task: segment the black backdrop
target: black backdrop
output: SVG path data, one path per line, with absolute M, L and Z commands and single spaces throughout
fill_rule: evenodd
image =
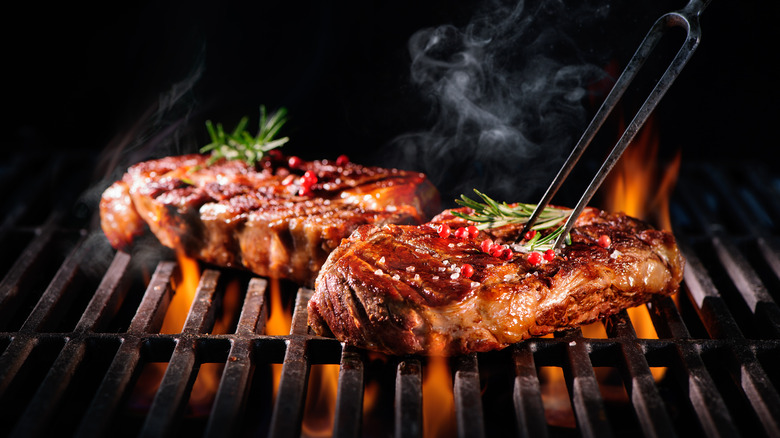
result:
M 2 32 L 5 112 L 2 160 L 19 151 L 86 150 L 98 154 L 112 148 L 138 150 L 132 159 L 164 153 L 192 152 L 205 137 L 204 120 L 223 121 L 228 127 L 242 115 L 256 115 L 259 104 L 290 109 L 289 135 L 293 138 L 288 151 L 309 158 L 332 158 L 343 152 L 370 164 L 382 161 L 382 149 L 397 136 L 429 127 L 431 108 L 424 91 L 410 84 L 408 41 L 417 30 L 448 24 L 464 26 L 484 2 L 419 2 L 400 0 L 391 2 L 196 2 L 137 2 L 90 7 L 71 3 L 18 5 L 9 9 Z M 774 130 L 780 121 L 777 60 L 778 48 L 777 2 L 713 0 L 702 16 L 703 42 L 656 112 L 665 149 L 682 149 L 684 159 L 750 159 L 767 155 L 776 148 Z M 625 61 L 658 14 L 685 2 L 622 2 L 610 2 L 609 25 L 593 28 L 574 20 L 570 27 L 589 62 Z M 137 146 L 180 120 L 187 120 L 193 140 L 156 150 Z M 595 10 L 609 2 L 591 2 Z M 577 133 L 582 126 L 565 127 Z

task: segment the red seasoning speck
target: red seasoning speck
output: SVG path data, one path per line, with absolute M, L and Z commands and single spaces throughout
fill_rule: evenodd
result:
M 532 265 L 538 265 L 542 260 L 542 255 L 538 252 L 534 251 L 529 254 L 528 258 L 528 262 Z
M 460 273 L 463 277 L 468 278 L 470 278 L 474 273 L 474 268 L 469 264 L 463 264 L 460 269 Z
M 598 239 L 597 243 L 600 247 L 604 248 L 608 248 L 611 244 L 611 238 L 607 235 L 601 235 Z
M 437 228 L 437 232 L 441 238 L 448 238 L 451 233 L 451 228 L 446 224 L 442 224 Z
M 302 163 L 302 159 L 296 156 L 290 156 L 288 160 L 288 166 L 291 168 L 295 168 L 299 167 Z

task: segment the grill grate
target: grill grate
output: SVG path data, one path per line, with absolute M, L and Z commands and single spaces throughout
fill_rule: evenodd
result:
M 62 156 L 40 174 L 27 177 L 24 163 L 2 169 L 0 179 L 17 182 L 22 191 L 2 201 L 7 212 L 0 225 L 0 241 L 6 249 L 0 270 L 0 414 L 1 436 L 249 436 L 297 437 L 308 433 L 304 426 L 312 369 L 321 365 L 338 364 L 338 379 L 331 434 L 338 437 L 375 436 L 417 437 L 425 435 L 424 389 L 429 360 L 423 357 L 382 357 L 309 334 L 306 325 L 306 305 L 312 291 L 281 283 L 281 295 L 293 299 L 290 334 L 282 336 L 265 335 L 274 285 L 244 273 L 208 268 L 201 273 L 194 301 L 180 333 L 160 333 L 179 269 L 174 257 L 158 247 L 154 255 L 113 252 L 90 225 L 81 201 L 72 196 L 89 182 L 75 180 L 72 186 L 49 184 L 42 175 L 60 175 L 80 161 Z M 780 178 L 763 165 L 684 164 L 671 206 L 674 229 L 688 262 L 681 296 L 657 300 L 646 306 L 659 339 L 639 337 L 626 311 L 603 323 L 604 336 L 587 336 L 579 329 L 520 343 L 503 351 L 457 357 L 449 360 L 454 417 L 450 429 L 465 437 L 508 435 L 524 437 L 565 436 L 620 436 L 633 433 L 651 437 L 688 436 L 780 436 L 780 336 L 778 224 L 780 217 Z M 552 405 L 545 390 L 547 383 L 542 371 L 551 367 L 562 371 L 567 391 L 564 400 L 575 423 L 562 425 L 551 420 Z M 220 383 L 203 413 L 193 412 L 189 399 L 202 369 L 216 364 Z M 147 404 L 133 397 L 146 367 L 158 363 L 166 368 Z M 240 282 L 239 305 L 234 311 L 224 304 L 228 283 Z M 227 333 L 214 333 L 215 321 L 227 317 L 235 319 Z M 615 382 L 623 397 L 611 397 L 609 386 Z M 666 374 L 658 380 L 651 371 L 664 366 Z M 281 368 L 276 382 L 273 368 Z M 607 379 L 601 371 L 614 370 Z M 379 395 L 369 393 L 377 385 Z

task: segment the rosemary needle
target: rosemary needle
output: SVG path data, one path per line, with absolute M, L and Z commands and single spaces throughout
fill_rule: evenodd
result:
M 474 188 L 474 192 L 485 202 L 480 202 L 463 195 L 454 202 L 462 206 L 467 207 L 473 210 L 473 214 L 467 214 L 460 212 L 452 212 L 456 216 L 476 223 L 476 227 L 481 230 L 498 227 L 510 224 L 525 224 L 533 213 L 536 205 L 523 203 L 509 204 L 502 202 L 498 202 Z M 531 229 L 538 231 L 550 229 L 556 227 L 554 231 L 543 236 L 542 233 L 536 232 L 523 246 L 530 250 L 542 250 L 551 248 L 554 241 L 563 231 L 562 225 L 569 215 L 571 210 L 551 207 L 547 207 L 542 211 L 537 222 Z
M 248 165 L 253 165 L 263 157 L 266 152 L 283 145 L 289 141 L 288 137 L 276 139 L 274 138 L 286 121 L 287 112 L 285 108 L 281 108 L 267 116 L 265 106 L 260 105 L 260 119 L 258 133 L 254 136 L 249 133 L 246 128 L 249 119 L 245 115 L 231 133 L 226 133 L 221 123 L 214 125 L 210 120 L 205 123 L 212 142 L 201 148 L 200 153 L 212 152 L 207 164 L 207 166 L 222 158 L 229 160 L 239 159 L 245 161 Z

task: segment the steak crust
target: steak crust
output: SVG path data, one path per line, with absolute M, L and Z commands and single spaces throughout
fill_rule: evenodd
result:
M 359 228 L 329 256 L 316 281 L 314 293 L 308 305 L 309 325 L 316 334 L 334 337 L 352 345 L 389 354 L 453 355 L 502 349 L 521 340 L 589 323 L 651 300 L 655 295 L 669 295 L 676 292 L 682 279 L 684 260 L 671 233 L 658 230 L 635 218 L 588 208 L 580 215 L 571 234 L 571 243 L 559 251 L 553 260 L 531 265 L 526 254 L 516 252 L 508 261 L 483 252 L 479 244 L 486 238 L 505 243 L 513 243 L 523 227 L 510 225 L 482 231 L 474 238 L 439 237 L 438 224 L 447 223 L 454 229 L 471 223 L 452 215 L 452 210 L 444 211 L 429 223 L 416 226 L 401 225 L 365 226 Z M 466 278 L 458 271 L 466 262 L 475 269 L 470 278 Z M 605 249 L 597 244 L 602 234 L 611 238 L 611 245 Z M 462 212 L 471 213 L 468 208 L 459 208 Z
M 105 190 L 100 201 L 101 226 L 111 245 L 116 249 L 127 250 L 143 235 L 151 231 L 162 244 L 186 255 L 215 265 L 248 269 L 261 276 L 287 279 L 310 287 L 327 256 L 339 243 L 361 224 L 420 224 L 440 210 L 439 194 L 424 174 L 327 160 L 302 161 L 290 168 L 288 157 L 276 153 L 251 166 L 239 160 L 221 160 L 207 166 L 208 155 L 198 154 L 168 157 L 142 162 L 130 167 L 123 177 Z M 316 175 L 316 183 L 304 191 L 302 175 L 308 171 Z

